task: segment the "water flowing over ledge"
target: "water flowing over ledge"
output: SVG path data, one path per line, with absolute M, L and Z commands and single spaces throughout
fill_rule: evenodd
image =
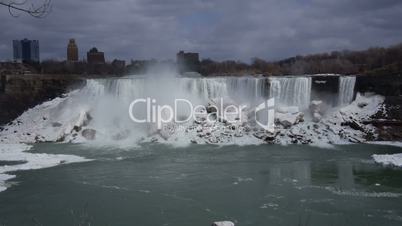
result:
M 365 142 L 367 134 L 375 134 L 374 129 L 361 123 L 379 110 L 384 99 L 380 96 L 371 94 L 366 96 L 358 94 L 354 103 L 354 94 L 355 77 L 340 77 L 339 92 L 331 96 L 341 104 L 335 106 L 318 99 L 312 100 L 312 76 L 277 77 L 268 78 L 256 77 L 223 77 L 209 78 L 151 77 L 132 77 L 116 79 L 90 79 L 82 89 L 74 91 L 61 98 L 57 98 L 37 106 L 29 110 L 0 132 L 1 143 L 33 143 L 46 141 L 57 142 L 89 143 L 93 144 L 134 146 L 142 142 L 159 142 L 185 145 L 190 143 L 245 144 L 275 143 L 284 144 L 294 143 L 313 144 L 333 144 L 353 142 Z M 207 106 L 214 103 L 242 105 L 246 106 L 241 118 L 231 124 L 221 115 L 217 115 L 218 119 L 215 123 L 189 121 L 183 124 L 171 123 L 164 123 L 162 129 L 158 128 L 152 123 L 139 124 L 132 121 L 128 113 L 128 107 L 132 101 L 139 98 L 152 98 L 160 104 L 173 104 L 175 99 L 184 98 L 195 105 Z M 268 133 L 251 122 L 255 106 L 269 98 L 275 98 L 275 133 Z M 183 118 L 189 111 L 184 107 L 178 107 L 176 114 Z M 146 116 L 146 106 L 136 110 L 136 114 Z
M 342 106 L 345 105 L 347 105 L 353 101 L 354 95 L 354 89 L 356 81 L 356 77 L 346 76 L 344 77 L 340 77 L 339 88 L 339 95 L 338 104 Z

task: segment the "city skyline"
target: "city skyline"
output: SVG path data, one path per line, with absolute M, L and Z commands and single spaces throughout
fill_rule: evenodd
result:
M 103 64 L 109 62 L 122 61 L 118 58 L 110 59 L 106 59 L 104 51 L 99 51 L 97 47 L 92 47 L 87 51 L 81 49 L 82 55 L 80 58 L 80 49 L 77 44 L 76 40 L 74 38 L 70 38 L 67 43 L 67 47 L 66 49 L 65 56 L 57 59 L 57 60 L 69 62 L 87 62 L 91 64 Z M 27 63 L 30 62 L 40 62 L 49 60 L 50 59 L 41 60 L 39 56 L 40 55 L 39 40 L 33 40 L 26 38 L 19 40 L 12 40 L 12 45 L 13 51 L 12 60 L 8 61 L 23 62 Z M 188 60 L 192 62 L 187 64 L 196 64 L 193 62 L 200 62 L 199 53 L 185 52 L 183 50 L 179 50 L 174 58 L 177 62 L 184 64 L 184 62 L 178 62 L 179 60 L 186 61 Z M 146 60 L 152 60 L 151 58 Z
M 359 50 L 374 46 L 388 46 L 401 42 L 402 32 L 399 28 L 399 22 L 402 18 L 402 2 L 397 0 L 377 1 L 373 0 L 349 2 L 345 0 L 337 1 L 321 0 L 285 1 L 271 0 L 267 1 L 255 0 L 246 2 L 238 1 L 234 4 L 229 0 L 217 1 L 208 0 L 200 1 L 189 1 L 177 0 L 166 2 L 138 0 L 134 2 L 125 0 L 115 1 L 106 0 L 98 2 L 96 1 L 53 1 L 52 12 L 44 19 L 34 19 L 27 15 L 21 15 L 17 18 L 10 17 L 6 8 L 0 8 L 0 18 L 3 22 L 0 27 L 4 32 L 0 44 L 0 60 L 12 59 L 12 49 L 9 44 L 11 40 L 25 37 L 40 40 L 44 43 L 41 47 L 41 59 L 65 59 L 65 42 L 68 37 L 74 37 L 82 49 L 88 50 L 95 46 L 106 52 L 111 59 L 173 59 L 178 50 L 202 53 L 202 58 L 211 58 L 217 60 L 230 59 L 248 61 L 254 56 L 269 60 L 277 60 L 292 56 L 346 49 Z M 80 52 L 80 58 L 86 55 Z M 104 15 L 114 15 L 109 17 Z

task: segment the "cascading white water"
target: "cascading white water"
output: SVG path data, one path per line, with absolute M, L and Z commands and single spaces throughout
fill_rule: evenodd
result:
M 311 95 L 311 81 L 312 81 L 311 77 L 283 77 L 281 78 L 275 78 L 271 79 L 270 84 L 270 97 L 275 99 L 276 103 L 280 105 L 293 106 L 298 106 L 301 110 L 305 110 L 309 107 Z
M 269 88 L 267 85 L 267 79 L 265 78 L 243 77 L 238 78 L 236 77 L 229 77 L 225 79 L 227 84 L 228 90 L 229 95 L 234 98 L 239 99 L 243 101 L 258 100 L 267 96 L 266 93 Z
M 235 77 L 217 77 L 215 78 L 170 78 L 166 79 L 138 78 L 113 79 L 101 80 L 88 80 L 85 88 L 81 92 L 84 99 L 92 97 L 91 101 L 101 104 L 102 100 L 113 98 L 114 103 L 126 107 L 136 98 L 154 98 L 161 104 L 171 104 L 174 99 L 180 98 L 184 98 L 195 104 L 206 104 L 212 99 L 222 98 L 227 101 L 232 101 L 238 104 L 247 104 L 252 106 L 269 97 L 274 98 L 277 104 L 288 106 L 296 106 L 303 110 L 307 109 L 310 103 L 311 89 L 311 77 L 291 77 L 275 78 L 271 79 L 267 78 L 243 77 L 239 78 Z
M 244 78 L 226 77 L 221 78 L 180 78 L 158 79 L 130 78 L 124 79 L 88 80 L 86 87 L 80 92 L 89 98 L 89 96 L 102 98 L 102 96 L 107 95 L 117 97 L 121 100 L 128 99 L 132 101 L 135 98 L 143 98 L 147 97 L 163 99 L 186 98 L 192 101 L 198 100 L 205 104 L 211 99 L 222 98 L 229 98 L 236 102 L 245 102 L 258 100 L 269 96 L 267 95 L 269 88 L 267 78 L 258 78 L 248 77 Z
M 11 137 L 11 141 L 18 140 L 29 143 L 41 141 L 74 142 L 88 142 L 93 141 L 97 145 L 113 145 L 117 144 L 130 147 L 143 142 L 165 141 L 183 144 L 194 143 L 236 143 L 259 142 L 265 140 L 258 137 L 266 119 L 257 114 L 262 113 L 262 109 L 256 107 L 271 97 L 275 98 L 275 104 L 276 108 L 275 119 L 285 129 L 285 123 L 297 126 L 290 128 L 303 129 L 311 122 L 310 118 L 303 118 L 302 110 L 307 116 L 311 96 L 312 80 L 311 76 L 260 78 L 252 77 L 217 77 L 207 78 L 203 77 L 189 78 L 172 76 L 138 77 L 87 80 L 87 84 L 82 89 L 73 91 L 62 98 L 56 98 L 29 110 L 20 117 L 15 125 L 2 133 L 3 137 Z M 355 77 L 342 77 L 340 81 L 340 101 L 346 104 L 353 100 Z M 233 104 L 241 109 L 240 114 L 224 116 L 221 112 L 219 98 L 223 98 L 223 105 Z M 219 113 L 211 116 L 214 121 L 207 120 L 211 115 L 206 115 L 205 109 L 209 111 L 210 107 L 204 108 L 212 101 L 217 104 Z M 190 105 L 191 113 L 185 106 L 177 106 L 173 103 L 178 99 L 186 100 Z M 129 110 L 130 104 L 137 99 L 145 100 L 134 108 Z M 161 111 L 160 107 L 166 105 L 170 108 L 168 113 Z M 167 114 L 177 116 L 176 120 L 166 119 Z M 373 108 L 384 99 L 378 98 Z M 290 137 L 286 137 L 284 142 L 291 142 Z M 132 118 L 133 113 L 142 122 Z M 314 136 L 310 134 L 308 138 L 314 140 Z M 197 106 L 198 111 L 192 107 Z M 155 111 L 157 115 L 154 120 Z M 165 119 L 162 123 L 160 119 Z
M 356 77 L 352 76 L 343 76 L 339 77 L 339 84 L 338 105 L 343 106 L 349 104 L 353 101 L 354 97 L 354 90 L 356 81 Z
M 239 77 L 187 78 L 171 76 L 141 77 L 134 77 L 106 79 L 90 79 L 82 89 L 69 93 L 66 98 L 53 101 L 49 104 L 38 106 L 43 110 L 36 109 L 31 111 L 29 122 L 34 121 L 37 125 L 28 127 L 45 136 L 47 141 L 72 141 L 76 142 L 85 141 L 83 133 L 89 130 L 96 131 L 96 141 L 100 143 L 111 144 L 117 141 L 121 144 L 130 146 L 137 143 L 145 137 L 150 137 L 154 134 L 161 132 L 154 121 L 146 120 L 146 123 L 135 122 L 130 118 L 129 107 L 134 100 L 143 99 L 155 100 L 150 105 L 157 107 L 167 105 L 174 108 L 176 99 L 184 99 L 190 102 L 193 107 L 200 105 L 205 106 L 212 101 L 219 101 L 221 97 L 224 104 L 233 104 L 239 107 L 246 105 L 250 111 L 271 96 L 279 99 L 275 102 L 283 105 L 288 104 L 292 106 L 297 106 L 301 109 L 309 105 L 311 80 L 305 77 L 293 77 L 276 79 L 249 77 Z M 150 112 L 159 112 L 155 110 L 149 110 L 148 103 L 142 102 L 131 112 L 139 119 L 148 119 Z M 179 118 L 187 118 L 195 110 L 188 106 L 179 105 L 174 110 L 173 114 Z M 182 128 L 193 125 L 191 118 Z M 174 123 L 166 123 L 167 126 L 182 126 Z M 29 137 L 31 143 L 36 137 Z M 220 106 L 220 101 L 214 103 Z M 184 132 L 183 139 L 187 139 Z M 49 119 L 44 122 L 43 118 Z M 34 132 L 30 130 L 30 135 Z
M 184 78 L 180 79 L 176 78 L 176 82 L 182 90 L 189 93 L 187 94 L 194 97 L 197 96 L 203 99 L 203 100 L 207 100 L 222 97 L 228 97 L 227 85 L 225 80 L 220 78 L 212 79 L 189 78 Z

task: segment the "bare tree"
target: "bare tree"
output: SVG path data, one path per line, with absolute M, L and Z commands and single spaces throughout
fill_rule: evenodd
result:
M 51 10 L 51 0 L 44 0 L 39 4 L 35 4 L 27 1 L 30 1 L 28 0 L 0 0 L 0 5 L 3 6 L 7 7 L 11 16 L 15 17 L 19 17 L 21 12 L 22 13 L 26 13 L 33 17 L 38 18 L 42 18 L 46 16 Z

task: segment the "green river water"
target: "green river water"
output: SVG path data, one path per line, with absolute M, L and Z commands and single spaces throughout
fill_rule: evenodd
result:
M 33 146 L 32 152 L 64 154 L 74 154 L 93 159 L 95 161 L 59 166 L 46 169 L 16 172 L 17 177 L 9 182 L 16 184 L 0 194 L 0 226 L 24 225 L 64 226 L 86 225 L 97 226 L 108 225 L 112 226 L 127 225 L 150 226 L 206 226 L 217 220 L 231 220 L 238 226 L 289 225 L 402 225 L 402 169 L 382 166 L 373 162 L 371 154 L 389 154 L 401 152 L 401 148 L 388 146 L 370 145 L 352 145 L 336 146 L 332 149 L 297 145 L 223 146 L 196 145 L 180 148 L 157 144 L 148 144 L 131 150 L 105 147 L 101 148 L 83 145 L 61 144 L 41 144 Z

